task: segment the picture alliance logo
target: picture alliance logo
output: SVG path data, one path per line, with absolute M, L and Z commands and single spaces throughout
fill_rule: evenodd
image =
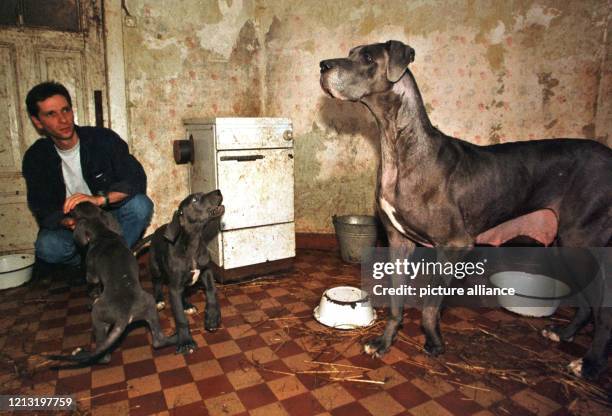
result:
M 404 259 L 399 259 L 394 262 L 374 262 L 372 265 L 372 278 L 379 280 L 386 276 L 399 276 L 414 279 L 418 276 L 447 276 L 462 279 L 466 277 L 477 276 L 484 276 L 485 270 L 486 259 L 476 262 L 456 262 L 428 261 L 422 260 L 415 262 Z

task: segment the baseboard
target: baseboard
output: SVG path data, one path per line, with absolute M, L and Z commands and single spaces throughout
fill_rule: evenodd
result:
M 276 274 L 292 270 L 294 266 L 294 257 L 291 258 L 283 259 L 230 269 L 221 268 L 212 262 L 210 264 L 211 267 L 215 276 L 216 281 L 222 284 L 239 282 L 249 280 L 259 276 Z
M 335 234 L 331 233 L 296 233 L 296 249 L 310 249 L 326 251 L 338 251 L 339 249 L 337 239 Z

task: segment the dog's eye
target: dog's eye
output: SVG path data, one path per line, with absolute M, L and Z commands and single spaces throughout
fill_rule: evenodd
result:
M 195 197 L 193 197 L 191 202 L 197 202 L 197 198 Z
M 373 61 L 373 59 L 371 55 L 366 53 L 366 54 L 363 55 L 364 60 L 366 63 L 371 64 Z

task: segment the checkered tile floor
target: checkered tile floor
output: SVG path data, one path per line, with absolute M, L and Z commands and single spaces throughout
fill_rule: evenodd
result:
M 363 331 L 334 331 L 316 323 L 311 314 L 325 288 L 345 284 L 359 285 L 359 267 L 343 264 L 336 253 L 299 251 L 293 272 L 235 285 L 218 286 L 222 312 L 222 328 L 213 334 L 203 331 L 202 312 L 190 317 L 192 333 L 199 347 L 192 355 L 175 355 L 173 347 L 153 351 L 148 331 L 142 326 L 133 328 L 114 351 L 110 364 L 70 370 L 53 371 L 40 353 L 69 352 L 74 348 L 91 344 L 91 332 L 85 287 L 67 287 L 60 277 L 40 281 L 30 286 L 0 292 L 0 393 L 5 394 L 45 395 L 72 394 L 78 401 L 78 414 L 108 415 L 148 415 L 152 414 L 191 415 L 385 415 L 524 415 L 611 414 L 612 408 L 593 397 L 612 390 L 612 382 L 607 374 L 596 384 L 578 383 L 563 370 L 566 363 L 583 353 L 590 340 L 589 329 L 572 344 L 555 344 L 537 335 L 537 330 L 552 320 L 520 318 L 502 310 L 445 309 L 442 325 L 448 352 L 436 360 L 425 356 L 420 349 L 423 340 L 416 311 L 407 311 L 404 327 L 390 352 L 382 359 L 374 359 L 362 353 L 361 340 L 381 332 L 382 323 Z M 172 333 L 173 323 L 169 309 L 160 312 L 165 333 Z M 204 311 L 201 291 L 190 298 L 200 311 Z M 141 269 L 144 288 L 151 289 L 145 270 Z M 566 320 L 568 311 L 562 311 L 551 319 Z

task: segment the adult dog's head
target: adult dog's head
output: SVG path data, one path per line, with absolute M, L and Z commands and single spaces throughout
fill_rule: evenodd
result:
M 194 233 L 201 232 L 203 227 L 213 219 L 218 218 L 224 214 L 224 206 L 221 205 L 223 198 L 220 190 L 216 190 L 208 193 L 195 193 L 188 196 L 180 203 L 178 208 L 174 213 L 171 222 L 167 224 L 164 233 L 164 238 L 173 243 L 181 233 L 185 232 L 190 235 Z
M 390 40 L 385 43 L 381 43 L 359 46 L 351 49 L 347 58 L 332 59 L 320 61 L 320 84 L 324 91 L 334 98 L 343 100 L 356 101 L 370 95 L 387 91 L 402 77 L 410 63 L 414 60 L 415 52 L 413 48 L 398 41 Z

